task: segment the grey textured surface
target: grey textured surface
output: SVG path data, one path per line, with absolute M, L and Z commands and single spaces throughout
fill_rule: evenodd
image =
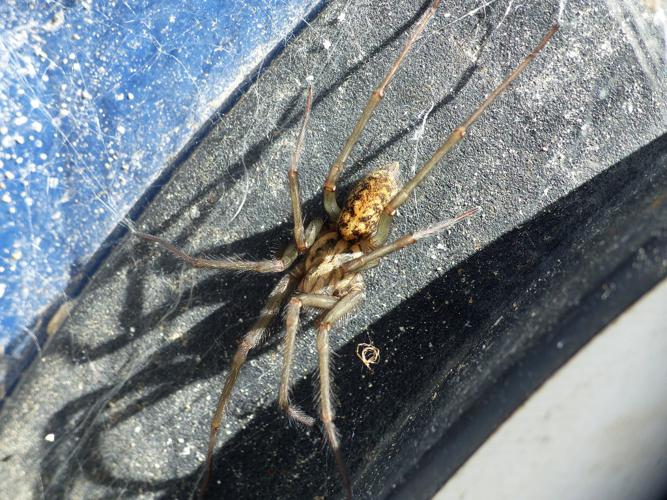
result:
M 366 274 L 367 301 L 334 335 L 339 406 L 338 424 L 359 497 L 384 497 L 409 466 L 402 454 L 409 447 L 417 457 L 437 439 L 441 428 L 417 437 L 409 431 L 419 407 L 444 397 L 451 401 L 450 412 L 439 417 L 442 426 L 457 419 L 480 388 L 465 382 L 472 374 L 491 381 L 532 339 L 496 336 L 496 330 L 551 279 L 538 273 L 545 241 L 523 241 L 505 265 L 497 259 L 469 274 L 463 261 L 665 132 L 667 86 L 659 62 L 660 41 L 645 20 L 616 3 L 568 2 L 559 34 L 511 89 L 491 109 L 401 210 L 392 235 L 423 227 L 475 205 L 483 206 L 484 214 L 442 236 L 395 255 Z M 234 347 L 262 306 L 275 277 L 214 273 L 187 269 L 159 250 L 129 238 L 117 247 L 79 299 L 0 417 L 0 490 L 12 497 L 186 497 L 192 493 L 203 463 L 210 417 Z M 140 227 L 199 254 L 263 257 L 275 252 L 291 237 L 286 170 L 303 106 L 305 78 L 312 76 L 316 100 L 299 173 L 308 216 L 321 213 L 320 187 L 327 171 L 373 87 L 391 64 L 421 8 L 421 2 L 334 2 L 284 52 L 231 112 L 223 117 L 189 155 L 140 220 Z M 345 187 L 374 166 L 399 159 L 404 180 L 542 36 L 558 13 L 559 4 L 544 1 L 523 5 L 498 2 L 477 11 L 468 2 L 446 2 L 396 78 L 363 137 L 344 176 Z M 224 498 L 307 498 L 336 496 L 339 486 L 332 459 L 322 450 L 320 434 L 290 427 L 275 405 L 281 349 L 271 342 L 251 358 L 242 373 L 223 431 L 222 447 L 215 457 L 215 477 Z M 313 333 L 304 331 L 298 343 L 298 367 L 294 398 L 312 412 L 314 348 Z M 381 349 L 382 363 L 370 374 L 353 355 L 356 344 L 370 339 Z M 501 342 L 503 358 L 491 367 L 482 363 L 486 347 Z M 575 305 L 586 284 L 580 283 L 558 300 Z M 503 286 L 523 273 L 532 277 L 523 291 Z

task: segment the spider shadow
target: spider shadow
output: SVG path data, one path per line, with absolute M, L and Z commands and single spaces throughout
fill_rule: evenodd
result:
M 124 289 L 122 312 L 118 316 L 119 326 L 124 332 L 104 342 L 100 342 L 94 347 L 73 340 L 69 343 L 71 359 L 79 359 L 88 362 L 106 357 L 147 335 L 161 324 L 169 324 L 191 308 L 204 308 L 222 304 L 226 304 L 194 330 L 194 342 L 209 328 L 209 335 L 219 329 L 219 325 L 236 324 L 246 324 L 256 317 L 268 290 L 277 279 L 275 274 L 264 274 L 194 270 L 194 284 L 178 284 L 178 292 L 166 297 L 164 302 L 144 313 L 136 313 L 145 310 L 147 288 L 156 280 L 151 274 L 157 269 L 162 277 L 179 283 L 179 277 L 190 268 L 159 246 L 130 236 L 120 255 L 116 255 L 113 265 L 109 269 L 102 271 L 97 286 L 108 283 L 120 272 L 127 278 L 127 285 Z M 207 249 L 206 255 L 223 257 L 238 256 L 249 259 L 266 258 L 266 253 L 281 254 L 266 247 L 266 241 L 288 242 L 291 237 L 291 228 L 286 223 L 256 234 L 251 237 Z M 158 254 L 158 258 L 149 264 L 149 256 Z M 248 297 L 242 301 L 237 301 L 240 296 Z M 263 246 L 265 255 L 260 254 Z M 197 274 L 205 276 L 201 279 Z
M 140 365 L 126 360 L 118 372 L 126 374 L 127 378 L 97 389 L 69 402 L 49 418 L 46 429 L 58 431 L 60 438 L 41 455 L 40 474 L 48 498 L 69 498 L 71 478 L 81 474 L 100 484 L 114 485 L 119 481 L 106 467 L 100 452 L 104 436 L 140 412 L 198 381 L 205 381 L 226 369 L 239 341 L 256 318 L 278 276 L 269 275 L 210 272 L 189 290 L 189 298 L 173 303 L 167 302 L 142 314 L 136 312 L 146 310 L 144 291 L 154 278 L 150 276 L 151 268 L 166 266 L 168 274 L 181 272 L 182 264 L 165 254 L 149 267 L 140 265 L 146 255 L 160 250 L 137 239 L 133 244 L 125 246 L 113 263 L 99 270 L 99 283 L 109 283 L 120 274 L 127 276 L 118 327 L 124 332 L 109 340 L 93 335 L 94 344 L 90 345 L 80 340 L 92 336 L 65 331 L 54 339 L 44 357 L 61 356 L 79 365 L 113 359 L 123 363 L 123 352 L 134 345 L 145 346 L 145 338 L 154 339 L 160 344 L 160 328 L 176 321 L 185 310 L 200 307 L 215 310 L 199 317 L 194 326 L 189 327 L 186 335 L 159 348 Z M 290 226 L 282 225 L 218 248 L 214 252 L 225 255 L 255 251 L 269 241 L 289 241 Z M 143 481 L 129 481 L 127 488 L 141 491 L 169 488 L 172 482 L 154 484 Z M 249 360 L 274 347 L 276 339 L 274 335 L 271 341 L 251 353 Z M 220 325 L 231 325 L 221 332 Z
M 80 342 L 73 338 L 68 341 L 68 356 L 78 364 L 102 359 L 122 349 L 153 331 L 161 324 L 168 324 L 177 320 L 180 315 L 193 308 L 203 308 L 226 304 L 188 333 L 188 339 L 195 343 L 201 338 L 219 330 L 219 325 L 240 325 L 239 330 L 245 328 L 256 318 L 270 291 L 279 276 L 275 274 L 228 272 L 192 269 L 196 275 L 206 275 L 158 306 L 143 314 L 136 313 L 145 310 L 146 290 L 156 278 L 150 274 L 157 268 L 162 277 L 175 280 L 189 267 L 161 247 L 130 235 L 120 252 L 114 256 L 112 265 L 107 269 L 100 271 L 92 290 L 106 285 L 120 273 L 128 279 L 124 290 L 122 311 L 118 316 L 119 327 L 123 332 L 106 341 L 98 342 L 94 347 Z M 207 257 L 238 257 L 251 260 L 279 257 L 284 249 L 293 238 L 293 227 L 291 222 L 281 224 L 243 239 L 210 248 L 205 251 Z M 322 201 L 320 194 L 302 203 L 304 214 L 319 213 Z M 158 254 L 158 259 L 149 264 L 149 256 Z M 350 188 L 350 184 L 346 183 L 341 185 L 343 193 Z

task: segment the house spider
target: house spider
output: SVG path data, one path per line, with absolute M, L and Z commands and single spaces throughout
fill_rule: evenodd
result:
M 334 422 L 335 414 L 332 398 L 329 335 L 334 324 L 361 303 L 364 297 L 364 285 L 361 272 L 378 264 L 382 257 L 443 231 L 479 212 L 479 207 L 470 209 L 453 218 L 386 243 L 394 214 L 448 151 L 463 138 L 467 130 L 538 54 L 559 28 L 555 22 L 535 48 L 495 89 L 463 123 L 453 130 L 443 144 L 401 189 L 398 185 L 398 162 L 388 164 L 370 173 L 353 188 L 342 207 L 337 204 L 336 188 L 339 175 L 371 116 L 415 41 L 420 36 L 439 5 L 441 0 L 433 0 L 418 22 L 399 55 L 380 84 L 374 91 L 351 133 L 330 169 L 323 187 L 323 203 L 329 222 L 317 218 L 304 227 L 299 190 L 298 165 L 312 104 L 312 88 L 308 89 L 303 119 L 288 173 L 293 219 L 293 239 L 280 258 L 260 261 L 244 261 L 229 259 L 211 259 L 191 256 L 160 237 L 134 231 L 138 237 L 158 244 L 180 260 L 196 268 L 275 273 L 287 271 L 270 294 L 258 320 L 244 337 L 234 356 L 211 422 L 204 481 L 200 493 L 205 494 L 211 477 L 212 459 L 225 408 L 230 398 L 241 368 L 251 350 L 262 342 L 269 326 L 284 307 L 285 311 L 284 323 L 285 327 L 284 354 L 277 403 L 290 419 L 310 428 L 316 420 L 290 401 L 290 380 L 296 336 L 303 307 L 322 311 L 316 321 L 319 374 L 319 410 L 325 438 L 332 450 L 347 498 L 352 498 L 352 487 Z

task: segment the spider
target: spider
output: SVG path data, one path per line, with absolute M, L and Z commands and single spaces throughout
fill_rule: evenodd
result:
M 538 44 L 461 125 L 453 130 L 442 145 L 405 185 L 399 188 L 399 164 L 394 162 L 373 171 L 355 185 L 341 207 L 338 203 L 336 189 L 338 178 L 367 123 L 402 63 L 436 11 L 441 0 L 433 0 L 417 23 L 397 58 L 371 97 L 330 170 L 323 186 L 323 204 L 329 221 L 318 218 L 304 226 L 299 190 L 298 163 L 303 146 L 312 104 L 312 87 L 308 88 L 303 118 L 288 172 L 288 177 L 293 220 L 293 240 L 278 259 L 254 261 L 202 258 L 187 254 L 166 240 L 150 234 L 133 231 L 138 237 L 161 246 L 176 258 L 196 268 L 272 273 L 287 272 L 279 281 L 271 293 L 256 322 L 243 338 L 234 356 L 211 422 L 204 479 L 200 493 L 204 495 L 210 482 L 213 456 L 226 405 L 230 399 L 241 368 L 250 352 L 264 340 L 269 326 L 284 307 L 284 355 L 278 394 L 278 404 L 290 419 L 311 428 L 316 420 L 290 401 L 290 381 L 296 337 L 302 312 L 306 308 L 322 311 L 316 320 L 319 381 L 319 415 L 325 439 L 332 451 L 346 496 L 352 498 L 352 486 L 334 421 L 335 411 L 332 396 L 329 337 L 332 327 L 362 302 L 364 297 L 363 271 L 378 264 L 384 256 L 442 232 L 479 212 L 480 206 L 470 209 L 453 218 L 401 237 L 386 244 L 395 212 L 439 162 L 465 135 L 467 130 L 538 54 L 558 30 L 558 24 L 554 23 Z

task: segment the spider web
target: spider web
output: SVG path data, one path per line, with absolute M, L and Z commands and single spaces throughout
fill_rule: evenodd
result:
M 106 5 L 83 2 L 78 6 L 49 1 L 33 7 L 28 3 L 4 6 L 0 32 L 0 56 L 4 70 L 0 83 L 3 105 L 0 149 L 0 292 L 1 304 L 0 343 L 5 353 L 5 386 L 13 386 L 17 370 L 44 339 L 43 316 L 48 320 L 57 306 L 76 294 L 107 250 L 99 248 L 169 163 L 222 107 L 253 72 L 268 52 L 294 27 L 293 22 L 311 11 L 316 2 L 298 1 L 235 3 L 221 9 L 214 2 L 199 3 L 198 7 L 185 8 L 181 1 L 135 4 L 124 2 Z
M 186 9 L 177 1 L 152 4 L 51 4 L 37 12 L 5 6 L 0 48 L 3 67 L 20 69 L 0 79 L 3 104 L 0 163 L 0 291 L 5 332 L 25 331 L 18 349 L 14 339 L 4 341 L 20 359 L 45 326 L 34 322 L 35 313 L 66 299 L 50 331 L 65 323 L 6 412 L 0 454 L 5 457 L 2 490 L 21 496 L 188 496 L 200 475 L 209 418 L 234 345 L 257 315 L 272 280 L 196 272 L 130 242 L 98 255 L 99 270 L 88 263 L 98 247 L 128 216 L 143 214 L 140 226 L 201 254 L 264 257 L 290 237 L 285 171 L 303 107 L 303 86 L 313 83 L 316 99 L 300 172 L 307 218 L 321 213 L 319 193 L 325 173 L 370 92 L 390 65 L 418 14 L 416 2 L 334 2 L 295 39 L 231 110 L 222 108 L 242 80 L 256 75 L 258 63 L 290 29 L 285 20 L 304 19 L 315 2 L 277 2 L 285 12 L 247 2 L 229 2 L 229 13 L 206 3 Z M 665 72 L 667 28 L 664 5 L 656 2 L 531 2 L 487 1 L 446 3 L 416 45 L 354 153 L 342 186 L 346 187 L 371 167 L 400 158 L 404 181 L 535 43 L 556 17 L 563 26 L 553 43 L 481 121 L 435 176 L 401 209 L 393 235 L 419 229 L 476 204 L 485 208 L 481 219 L 389 259 L 367 274 L 367 303 L 334 340 L 340 371 L 338 398 L 345 446 L 371 441 L 374 452 L 392 455 L 392 425 L 379 425 L 376 436 L 365 422 L 369 414 L 377 416 L 388 393 L 364 367 L 346 362 L 357 341 L 373 341 L 381 350 L 380 372 L 399 358 L 401 344 L 372 323 L 470 255 L 661 134 L 667 121 Z M 337 479 L 317 434 L 292 431 L 274 408 L 281 351 L 271 343 L 247 362 L 223 430 L 226 493 L 249 497 L 324 495 L 337 489 Z M 314 411 L 310 402 L 316 357 L 311 334 L 303 334 L 298 343 L 295 398 Z M 174 176 L 147 207 L 138 199 L 171 161 Z M 470 328 L 473 318 L 449 318 L 447 300 L 431 296 L 432 310 L 442 312 L 442 328 Z M 420 344 L 419 310 L 395 328 Z M 355 459 L 372 491 L 378 491 L 382 470 Z M 440 347 L 424 340 L 415 363 L 429 366 L 429 354 Z M 49 38 L 65 31 L 72 43 L 50 52 Z M 192 39 L 213 49 L 196 57 L 186 50 Z M 78 276 L 93 271 L 94 279 L 79 298 Z M 392 407 L 394 421 L 409 422 L 411 411 Z

